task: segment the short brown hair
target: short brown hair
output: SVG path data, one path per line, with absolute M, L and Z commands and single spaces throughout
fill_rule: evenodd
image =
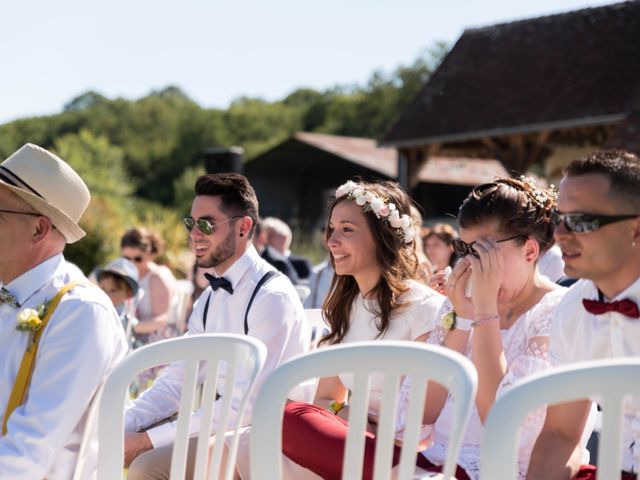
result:
M 196 180 L 195 187 L 195 191 L 196 195 L 216 196 L 220 198 L 222 211 L 229 216 L 233 216 L 237 215 L 250 217 L 252 221 L 252 226 L 248 237 L 252 237 L 255 230 L 259 215 L 259 204 L 255 191 L 245 176 L 235 173 L 218 173 L 216 174 L 208 174 L 201 176 Z
M 577 176 L 589 174 L 602 174 L 610 180 L 610 191 L 614 197 L 620 198 L 622 205 L 631 206 L 633 211 L 629 213 L 640 213 L 640 158 L 634 153 L 622 150 L 605 150 L 596 152 L 572 161 L 565 170 L 565 176 Z

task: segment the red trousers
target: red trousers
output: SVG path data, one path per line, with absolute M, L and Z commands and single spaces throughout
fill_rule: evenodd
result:
M 576 477 L 576 480 L 595 480 L 596 476 L 597 467 L 590 465 L 581 465 L 580 469 Z M 636 475 L 630 473 L 622 472 L 620 478 L 622 480 L 636 480 Z
M 345 442 L 348 431 L 348 423 L 343 419 L 325 409 L 312 404 L 301 402 L 294 402 L 287 405 L 285 409 L 283 424 L 283 453 L 296 463 L 312 471 L 327 480 L 340 480 L 341 476 Z M 368 480 L 372 479 L 375 448 L 375 434 L 366 432 L 363 472 L 363 479 Z M 417 454 L 416 463 L 419 467 L 429 471 L 440 472 L 442 467 L 432 465 L 422 454 Z M 394 447 L 392 465 L 398 465 L 400 458 L 400 447 Z M 470 480 L 463 469 L 458 467 L 456 473 L 457 480 Z

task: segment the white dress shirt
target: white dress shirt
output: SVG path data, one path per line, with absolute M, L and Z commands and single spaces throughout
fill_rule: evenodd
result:
M 640 356 L 640 319 L 632 319 L 620 313 L 612 312 L 596 315 L 587 312 L 582 305 L 582 299 L 599 300 L 598 289 L 592 281 L 582 279 L 572 286 L 559 306 L 552 325 L 550 344 L 551 364 L 558 365 L 603 358 Z M 623 447 L 623 471 L 638 471 L 640 456 L 640 441 L 640 398 L 631 396 L 625 404 Z M 628 298 L 640 304 L 640 278 L 639 278 L 611 301 L 615 301 Z
M 116 312 L 107 296 L 97 287 L 78 286 L 64 296 L 42 334 L 37 352 L 33 374 L 25 403 L 17 408 L 9 417 L 6 436 L 0 438 L 0 478 L 15 480 L 69 480 L 72 476 L 85 426 L 87 409 L 98 387 L 118 361 L 123 357 L 127 349 L 123 330 Z M 72 280 L 85 278 L 69 267 L 62 254 L 58 254 L 23 274 L 4 287 L 16 296 L 20 309 L 5 304 L 0 307 L 0 422 L 4 414 L 30 334 L 16 329 L 16 314 L 24 308 L 34 308 L 53 298 L 60 288 Z M 95 475 L 97 443 L 94 435 L 87 459 L 86 479 Z
M 242 425 L 248 425 L 254 399 L 264 379 L 281 363 L 307 351 L 310 336 L 303 308 L 295 289 L 287 277 L 279 274 L 263 285 L 255 297 L 248 316 L 248 334 L 267 345 L 267 356 L 265 364 L 250 398 Z M 261 278 L 274 268 L 259 256 L 251 245 L 248 250 L 225 272 L 224 277 L 231 282 L 234 293 L 230 294 L 221 287 L 215 292 L 208 286 L 195 305 L 189 321 L 188 335 L 204 333 L 202 318 L 206 301 L 210 297 L 205 333 L 227 333 L 244 334 L 244 316 L 250 297 Z M 182 378 L 182 362 L 173 363 L 155 383 L 128 407 L 125 419 L 125 431 L 138 431 L 175 413 L 179 407 Z M 175 422 L 169 422 L 146 431 L 155 448 L 171 444 L 175 434 Z M 194 435 L 200 430 L 200 415 L 197 411 L 192 418 L 189 431 Z M 211 434 L 216 433 L 219 409 L 215 409 L 211 430 Z M 232 410 L 236 410 L 240 404 L 240 387 L 232 401 Z M 241 385 L 246 382 L 240 372 L 236 385 Z M 222 378 L 219 382 L 219 393 L 223 395 Z

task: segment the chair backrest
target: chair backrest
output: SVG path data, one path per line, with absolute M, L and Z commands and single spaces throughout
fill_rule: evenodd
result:
M 175 289 L 172 298 L 169 315 L 167 322 L 176 326 L 179 334 L 186 332 L 186 314 L 194 287 L 193 283 L 187 280 L 180 280 L 175 281 Z
M 311 350 L 315 349 L 319 341 L 323 336 L 329 332 L 329 328 L 327 324 L 324 320 L 322 316 L 322 309 L 305 309 L 305 313 L 310 332 L 311 332 L 311 342 L 310 346 Z
M 350 400 L 349 427 L 345 450 L 342 479 L 362 478 L 364 439 L 368 414 L 368 393 L 369 375 L 374 372 L 383 372 L 384 380 L 374 462 L 374 480 L 390 478 L 395 431 L 395 416 L 398 388 L 403 375 L 411 375 L 412 381 L 406 426 L 397 479 L 411 478 L 415 469 L 416 450 L 418 445 L 427 379 L 431 379 L 445 386 L 456 397 L 454 419 L 444 472 L 447 477 L 452 475 L 475 396 L 477 379 L 476 372 L 470 361 L 461 355 L 445 348 L 413 342 L 389 341 L 358 342 L 317 350 L 307 355 L 296 358 L 278 367 L 266 381 L 259 392 L 254 407 L 250 441 L 252 477 L 268 480 L 282 479 L 282 467 L 281 463 L 283 410 L 287 394 L 292 387 L 309 377 L 325 377 L 348 372 L 354 374 L 354 386 Z
M 295 285 L 294 287 L 302 303 L 304 303 L 308 296 L 310 295 L 311 291 L 310 287 L 307 285 Z
M 481 479 L 517 479 L 516 468 L 518 441 L 522 423 L 527 415 L 535 408 L 550 404 L 556 404 L 589 398 L 598 400 L 603 412 L 603 427 L 599 443 L 598 466 L 598 478 L 603 479 L 619 478 L 621 465 L 621 428 L 622 402 L 625 395 L 640 394 L 640 359 L 636 358 L 591 361 L 563 367 L 533 375 L 515 386 L 496 401 L 490 412 L 485 426 L 483 444 L 481 450 Z
M 243 416 L 251 389 L 264 363 L 267 348 L 260 341 L 248 336 L 228 334 L 201 334 L 165 340 L 148 345 L 132 352 L 114 369 L 105 382 L 99 406 L 98 431 L 99 439 L 98 480 L 111 480 L 123 477 L 124 406 L 131 380 L 141 371 L 160 364 L 183 362 L 183 382 L 171 464 L 170 479 L 181 479 L 185 476 L 190 417 L 193 410 L 197 386 L 203 380 L 201 425 L 210 425 L 213 417 L 214 407 L 219 408 L 218 423 L 220 432 L 237 431 Z M 194 479 L 200 480 L 205 478 L 210 433 L 208 428 L 201 428 L 198 440 Z M 221 463 L 224 442 L 216 442 L 211 457 L 210 478 L 218 478 L 218 470 Z M 224 478 L 232 478 L 237 448 L 237 435 L 234 435 L 229 453 L 229 462 Z M 231 403 L 235 389 L 241 389 L 240 403 L 235 418 L 231 420 Z M 224 393 L 219 401 L 215 401 L 220 378 L 218 370 L 222 362 L 224 366 Z M 243 375 L 242 386 L 235 383 L 239 374 Z

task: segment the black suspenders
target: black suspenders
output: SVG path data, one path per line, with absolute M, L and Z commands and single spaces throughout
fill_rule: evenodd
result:
M 274 270 L 271 270 L 264 275 L 259 281 L 253 291 L 246 308 L 244 319 L 244 334 L 247 335 L 249 330 L 248 325 L 248 315 L 252 304 L 256 295 L 261 288 L 261 287 L 278 274 L 278 272 Z M 206 330 L 206 325 L 209 306 L 210 301 L 211 297 L 211 291 L 205 304 L 202 320 L 203 324 L 203 330 Z

